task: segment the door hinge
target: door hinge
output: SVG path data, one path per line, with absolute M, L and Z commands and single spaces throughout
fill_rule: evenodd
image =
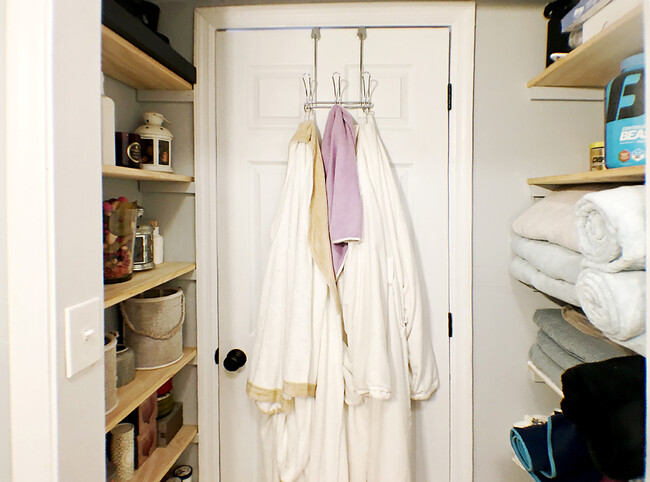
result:
M 448 313 L 448 336 L 450 339 L 453 335 L 453 318 L 451 313 Z
M 452 107 L 452 85 L 450 82 L 448 85 L 448 111 L 451 111 Z

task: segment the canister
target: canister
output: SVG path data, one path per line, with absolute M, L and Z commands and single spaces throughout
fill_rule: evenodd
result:
M 153 227 L 149 224 L 144 224 L 137 228 L 136 232 L 133 256 L 133 271 L 139 271 L 151 269 L 155 267 L 154 261 L 153 244 Z
M 621 64 L 621 74 L 611 80 L 606 89 L 605 116 L 605 164 L 607 168 L 614 168 L 635 165 L 641 165 L 646 163 L 646 142 L 644 98 L 644 61 L 643 54 L 639 54 L 626 58 Z
M 605 163 L 604 142 L 601 141 L 597 142 L 593 142 L 589 146 L 590 170 L 602 170 L 606 168 Z

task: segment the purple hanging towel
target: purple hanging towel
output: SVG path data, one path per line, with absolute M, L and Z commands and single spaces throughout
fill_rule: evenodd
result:
M 356 161 L 354 119 L 348 112 L 339 105 L 335 105 L 329 113 L 323 136 L 323 140 L 321 149 L 325 173 L 328 208 L 329 229 L 334 271 L 337 279 L 343 267 L 349 241 L 360 241 L 362 225 L 362 208 Z

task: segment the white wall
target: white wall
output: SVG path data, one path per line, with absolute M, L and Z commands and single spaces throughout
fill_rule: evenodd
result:
M 101 180 L 99 95 L 100 91 L 100 1 L 72 2 L 65 0 L 9 1 L 3 20 L 7 18 L 6 83 L 6 135 L 2 145 L 7 149 L 5 197 L 6 217 L 7 316 L 9 341 L 11 449 L 6 452 L 12 459 L 12 480 L 102 480 L 104 473 L 104 396 L 101 329 L 102 263 L 97 251 L 101 243 Z M 84 319 L 95 332 L 99 342 L 97 362 L 70 378 L 66 378 L 64 309 L 91 299 L 97 299 L 96 310 Z M 3 480 L 10 480 L 5 472 L 3 467 Z
M 0 215 L 0 413 L 7 414 L 9 410 L 9 367 L 7 314 L 7 273 L 6 269 L 7 263 L 6 214 L 4 210 L 6 205 L 6 153 L 4 147 L 0 151 L 0 204 L 3 208 Z M 6 28 L 5 21 L 0 21 L 0 146 L 5 146 L 6 132 L 6 86 L 5 77 L 6 71 L 5 42 Z M 0 417 L 0 464 L 5 474 L 11 474 L 10 437 L 10 430 L 9 417 Z M 6 0 L 0 0 L 0 19 L 6 19 Z
M 544 297 L 512 279 L 508 274 L 510 228 L 512 221 L 532 203 L 526 178 L 588 170 L 588 144 L 603 138 L 602 103 L 572 102 L 529 102 L 525 83 L 543 70 L 546 44 L 546 22 L 542 14 L 545 1 L 529 2 L 525 4 L 479 0 L 477 11 L 474 128 L 474 332 L 475 480 L 482 482 L 527 481 L 531 478 L 512 463 L 508 436 L 512 422 L 521 419 L 523 414 L 546 413 L 559 404 L 559 399 L 545 385 L 532 383 L 526 366 L 528 349 L 534 341 L 536 328 L 531 318 L 535 308 L 556 306 Z

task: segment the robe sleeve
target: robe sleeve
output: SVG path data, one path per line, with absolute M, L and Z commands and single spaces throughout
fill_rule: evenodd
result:
M 424 400 L 429 398 L 439 385 L 439 377 L 435 358 L 430 338 L 429 328 L 423 316 L 420 282 L 412 246 L 407 244 L 402 251 L 401 268 L 401 278 L 398 273 L 403 303 L 404 327 L 407 344 L 410 381 L 410 395 L 412 400 Z M 407 230 L 405 238 L 410 238 Z M 406 239 L 410 243 L 411 239 Z

